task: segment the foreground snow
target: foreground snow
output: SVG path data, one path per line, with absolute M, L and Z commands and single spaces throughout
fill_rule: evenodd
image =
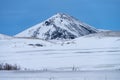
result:
M 44 70 L 63 71 L 71 71 L 76 70 L 74 71 L 95 70 L 113 70 L 120 69 L 120 38 L 118 37 L 106 37 L 102 38 L 86 37 L 82 37 L 73 40 L 67 41 L 46 41 L 38 39 L 24 39 L 16 38 L 8 40 L 0 40 L 0 62 L 4 63 L 15 64 L 19 65 L 22 69 L 23 70 L 26 68 L 32 70 Z M 44 46 L 40 47 L 42 46 L 35 46 L 35 44 L 40 44 Z M 28 45 L 31 44 L 33 45 Z
M 120 75 L 120 71 L 88 71 L 72 72 L 53 72 L 55 71 L 47 72 L 31 71 L 0 71 L 0 80 L 119 80 L 120 78 L 119 73 Z

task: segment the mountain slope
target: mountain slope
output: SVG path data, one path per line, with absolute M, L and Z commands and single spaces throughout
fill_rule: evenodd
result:
M 98 30 L 86 24 L 81 22 L 74 18 L 66 14 L 62 13 L 57 13 L 57 14 L 46 20 L 41 23 L 34 26 L 14 36 L 19 37 L 28 37 L 37 38 L 41 38 L 46 40 L 57 39 L 72 39 L 82 36 L 89 34 L 98 32 Z

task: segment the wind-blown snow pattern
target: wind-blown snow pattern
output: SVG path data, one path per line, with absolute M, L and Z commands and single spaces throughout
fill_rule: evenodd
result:
M 72 39 L 82 36 L 89 34 L 96 33 L 98 32 L 98 30 L 92 27 L 91 26 L 79 21 L 79 20 L 76 19 L 71 16 L 68 15 L 63 13 L 57 13 L 57 14 L 46 20 L 41 23 L 38 24 L 20 33 L 14 36 L 19 37 L 28 37 L 35 38 L 39 38 L 47 40 L 56 39 Z

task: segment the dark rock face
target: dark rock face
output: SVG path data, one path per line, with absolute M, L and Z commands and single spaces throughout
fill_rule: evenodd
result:
M 46 34 L 45 32 L 45 36 L 48 36 L 44 39 L 48 40 L 49 39 L 73 39 L 77 37 L 77 36 L 74 35 L 66 30 L 62 29 L 58 27 L 56 27 L 56 30 L 52 32 L 52 33 L 51 35 L 49 30 Z
M 69 32 L 65 30 L 58 28 L 57 30 L 52 33 L 51 38 L 52 39 L 61 39 L 59 38 L 64 39 L 73 39 L 77 37 L 78 36 L 76 36 Z
M 50 24 L 50 22 L 49 21 L 45 21 L 46 26 L 49 26 Z

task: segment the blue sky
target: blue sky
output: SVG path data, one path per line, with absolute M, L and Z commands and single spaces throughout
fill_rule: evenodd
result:
M 81 21 L 82 21 L 86 23 L 97 28 L 108 29 L 113 30 L 120 31 L 120 0 L 0 0 L 0 33 L 10 35 L 14 35 L 32 26 L 45 20 L 55 14 L 59 12 L 66 13 L 75 17 Z

